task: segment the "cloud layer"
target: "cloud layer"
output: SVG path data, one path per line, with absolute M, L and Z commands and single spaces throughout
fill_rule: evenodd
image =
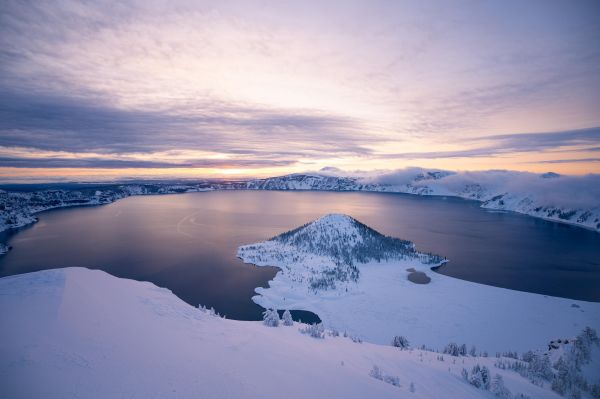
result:
M 536 169 L 552 164 L 564 172 L 598 172 L 596 153 L 600 142 L 600 48 L 599 4 L 593 1 L 567 2 L 438 3 L 402 2 L 266 2 L 142 1 L 83 3 L 69 0 L 27 1 L 4 1 L 0 18 L 0 168 L 69 168 L 102 169 L 135 168 L 244 169 L 254 173 L 281 172 L 333 165 L 343 168 L 389 169 L 412 164 L 463 169 L 489 167 Z

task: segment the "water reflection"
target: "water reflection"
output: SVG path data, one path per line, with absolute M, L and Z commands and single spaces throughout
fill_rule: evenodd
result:
M 262 309 L 250 301 L 255 287 L 267 285 L 277 271 L 273 268 L 259 268 L 244 264 L 234 256 L 238 246 L 266 239 L 330 212 L 346 213 L 384 233 L 414 241 L 419 250 L 433 252 L 447 257 L 451 261 L 437 271 L 444 274 L 493 285 L 559 296 L 600 301 L 600 234 L 576 228 L 509 213 L 494 213 L 481 210 L 477 203 L 458 199 L 429 198 L 395 194 L 363 193 L 226 191 L 176 195 L 131 197 L 106 206 L 56 210 L 41 214 L 39 223 L 10 236 L 9 243 L 15 248 L 0 260 L 0 272 L 2 276 L 55 267 L 80 266 L 102 269 L 117 276 L 150 281 L 170 289 L 188 303 L 211 306 L 232 319 L 259 319 Z

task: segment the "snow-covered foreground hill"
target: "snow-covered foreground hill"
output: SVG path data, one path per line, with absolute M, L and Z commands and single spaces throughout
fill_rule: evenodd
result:
M 313 222 L 265 242 L 239 247 L 238 255 L 244 262 L 264 266 L 278 266 L 281 270 L 267 288 L 257 288 L 253 300 L 264 308 L 309 310 L 319 315 L 326 327 L 349 332 L 371 342 L 386 344 L 396 335 L 406 336 L 413 343 L 440 349 L 449 342 L 467 343 L 491 352 L 510 350 L 522 351 L 558 337 L 575 336 L 585 325 L 600 329 L 600 303 L 577 301 L 487 286 L 450 277 L 433 272 L 430 267 L 442 261 L 438 256 L 415 253 L 411 243 L 397 239 L 397 246 L 390 244 L 394 239 L 380 234 L 348 216 L 342 215 L 327 215 Z M 429 284 L 417 284 L 407 279 L 411 273 L 429 277 Z M 356 273 L 356 279 L 347 278 L 349 264 Z
M 547 363 L 540 371 L 518 360 L 506 358 L 441 355 L 433 352 L 354 342 L 348 338 L 326 334 L 321 340 L 298 332 L 302 325 L 269 327 L 261 323 L 226 320 L 186 304 L 169 291 L 148 283 L 116 278 L 103 272 L 79 268 L 66 268 L 0 278 L 0 396 L 4 398 L 278 398 L 399 398 L 491 398 L 493 392 L 523 394 L 531 398 L 560 397 L 550 390 L 551 383 L 543 379 L 533 385 L 528 379 L 549 370 Z M 517 372 L 515 364 L 523 364 L 528 374 Z M 593 376 L 592 362 L 583 366 Z M 504 383 L 499 389 L 496 375 L 501 376 Z M 464 368 L 471 383 L 462 378 Z M 544 359 L 546 355 L 539 354 L 535 359 Z M 541 337 L 538 346 L 545 344 Z

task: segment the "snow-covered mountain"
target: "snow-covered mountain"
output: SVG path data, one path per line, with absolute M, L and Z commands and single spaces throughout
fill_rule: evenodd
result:
M 332 191 L 351 191 L 362 190 L 369 191 L 373 190 L 377 187 L 371 184 L 367 185 L 361 183 L 359 178 L 355 177 L 346 177 L 330 176 L 318 174 L 291 174 L 283 176 L 252 180 L 248 181 L 246 185 L 246 189 L 265 190 L 309 190 Z
M 516 212 L 550 220 L 582 226 L 600 232 L 600 175 L 574 176 L 563 176 L 553 173 L 538 174 L 507 171 L 459 172 L 414 168 L 408 168 L 394 172 L 354 177 L 317 173 L 313 174 L 295 174 L 251 181 L 247 183 L 247 188 L 271 190 L 307 190 L 392 192 L 422 195 L 451 196 L 480 201 L 483 208 Z
M 412 242 L 383 235 L 349 216 L 338 214 L 329 214 L 297 228 L 281 234 L 264 243 L 239 247 L 238 257 L 255 264 L 267 264 L 274 261 L 284 265 L 301 263 L 310 266 L 309 270 L 294 268 L 287 268 L 286 273 L 287 277 L 299 283 L 308 281 L 311 289 L 315 291 L 340 288 L 340 284 L 346 291 L 360 279 L 360 265 L 374 261 L 378 262 L 394 260 L 418 260 L 424 263 L 438 265 L 443 261 L 442 257 L 417 252 Z
M 384 235 L 351 217 L 343 214 L 328 214 L 304 225 L 274 237 L 273 241 L 293 247 L 299 253 L 311 253 L 332 258 L 337 263 L 344 263 L 348 264 L 365 263 L 374 260 L 378 261 L 394 259 L 420 258 L 424 261 L 434 264 L 440 263 L 441 258 L 436 256 L 419 254 L 416 250 L 412 242 Z
M 530 337 L 549 339 L 557 335 L 574 335 L 581 325 L 589 325 L 600 330 L 600 303 L 578 301 L 504 289 L 470 282 L 435 273 L 431 268 L 445 261 L 441 256 L 418 253 L 412 243 L 383 235 L 348 216 L 334 214 L 325 216 L 300 227 L 263 242 L 239 247 L 238 256 L 245 262 L 260 266 L 275 266 L 281 269 L 266 288 L 258 287 L 253 300 L 263 308 L 307 310 L 319 315 L 325 326 L 350 332 L 374 343 L 386 343 L 395 335 L 400 333 L 416 344 L 441 346 L 450 341 L 463 340 L 489 351 L 504 350 L 522 350 L 535 344 Z
M 588 397 L 594 389 L 599 390 L 598 371 L 600 351 L 593 330 L 586 330 L 574 341 L 575 336 L 555 336 L 558 347 L 546 354 L 547 341 L 534 337 L 540 350 L 524 353 L 522 357 L 512 352 L 489 357 L 473 348 L 471 356 L 457 345 L 449 344 L 442 353 L 427 350 L 360 343 L 335 331 L 325 329 L 317 339 L 302 333 L 311 331 L 304 325 L 269 327 L 260 322 L 225 320 L 203 309 L 194 308 L 166 290 L 149 283 L 116 278 L 102 271 L 79 268 L 65 268 L 0 278 L 0 392 L 3 398 L 19 399 L 42 398 L 266 398 L 438 398 L 561 398 L 553 389 L 560 389 L 567 398 L 575 391 Z M 575 347 L 574 356 L 566 355 Z

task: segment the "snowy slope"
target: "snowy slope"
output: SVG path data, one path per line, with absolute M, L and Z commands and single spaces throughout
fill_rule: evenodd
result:
M 241 398 L 367 398 L 491 398 L 491 393 L 468 384 L 460 375 L 463 368 L 470 370 L 475 363 L 488 367 L 492 374 L 502 375 L 507 388 L 515 395 L 522 393 L 531 398 L 559 398 L 549 388 L 549 382 L 537 387 L 514 371 L 494 367 L 495 357 L 454 357 L 421 350 L 400 350 L 394 347 L 355 343 L 348 338 L 327 336 L 321 340 L 298 333 L 299 325 L 268 327 L 259 322 L 244 322 L 221 319 L 186 304 L 169 291 L 148 283 L 116 278 L 103 272 L 79 268 L 68 268 L 43 271 L 0 279 L 0 395 L 4 398 Z M 384 379 L 400 383 L 399 387 L 370 376 L 373 366 L 378 366 Z M 415 392 L 410 391 L 411 381 Z
M 383 235 L 347 215 L 330 214 L 298 228 L 282 234 L 266 242 L 255 245 L 241 246 L 238 251 L 238 257 L 249 263 L 267 265 L 275 261 L 279 267 L 285 268 L 286 279 L 295 286 L 307 288 L 315 292 L 326 290 L 349 292 L 356 290 L 361 271 L 357 264 L 373 261 L 382 261 L 397 260 L 416 261 L 431 265 L 439 265 L 444 261 L 440 256 L 418 253 L 411 242 Z M 293 267 L 298 264 L 304 267 Z
M 318 314 L 326 326 L 357 335 L 370 342 L 388 343 L 394 335 L 404 335 L 412 342 L 439 349 L 451 341 L 468 343 L 491 352 L 507 350 L 522 351 L 559 336 L 573 336 L 586 325 L 600 329 L 600 303 L 577 301 L 498 288 L 460 280 L 433 272 L 430 268 L 441 261 L 439 257 L 416 253 L 411 245 L 403 244 L 413 251 L 379 259 L 368 257 L 350 259 L 359 272 L 356 280 L 334 280 L 333 284 L 314 286 L 314 282 L 330 278 L 332 268 L 338 261 L 330 253 L 338 253 L 336 241 L 348 247 L 348 254 L 362 242 L 356 226 L 358 222 L 347 216 L 329 215 L 302 227 L 265 242 L 239 247 L 238 255 L 244 262 L 264 266 L 276 266 L 282 269 L 270 283 L 268 288 L 257 288 L 253 301 L 265 308 L 308 310 Z M 431 279 L 430 284 L 416 284 L 408 280 L 409 269 L 424 273 Z M 374 236 L 369 248 L 386 248 L 384 236 L 375 234 L 367 227 L 369 234 Z M 370 253 L 370 249 L 361 248 L 361 252 Z M 322 237 L 337 237 L 333 241 Z M 358 239 L 341 238 L 354 236 Z

